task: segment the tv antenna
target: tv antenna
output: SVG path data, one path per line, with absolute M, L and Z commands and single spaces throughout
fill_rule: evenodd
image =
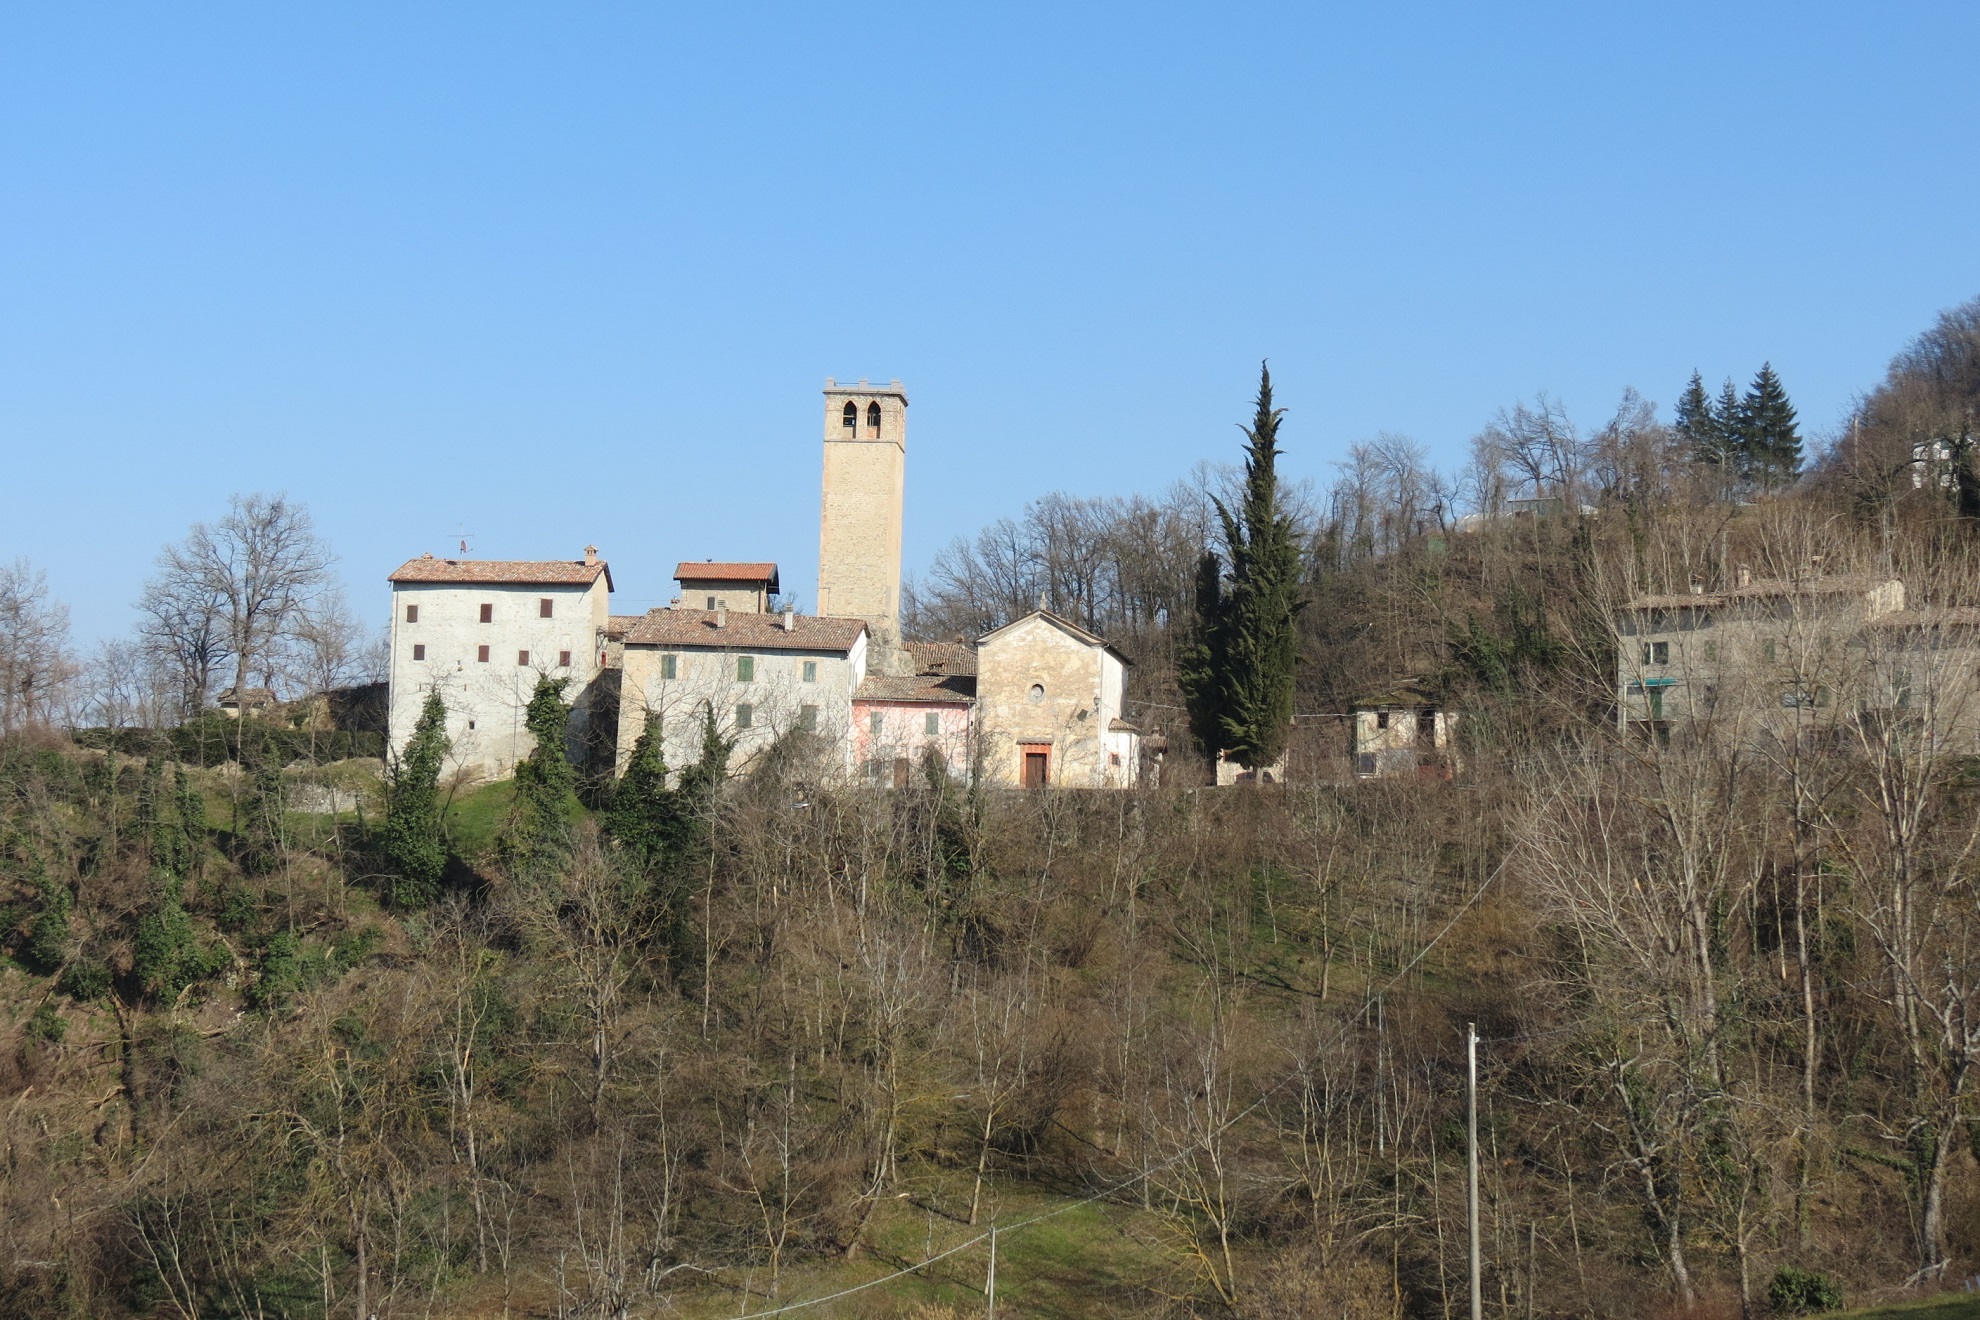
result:
M 471 553 L 470 539 L 474 537 L 477 533 L 464 529 L 464 524 L 457 524 L 455 535 L 458 541 L 458 554 L 465 555 Z

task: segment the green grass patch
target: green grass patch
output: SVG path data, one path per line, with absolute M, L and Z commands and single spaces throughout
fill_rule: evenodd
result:
M 1864 1310 L 1839 1313 L 1851 1320 L 1898 1320 L 1980 1320 L 1980 1294 L 1949 1293 L 1938 1296 Z
M 446 811 L 446 828 L 453 851 L 462 858 L 478 858 L 491 853 L 504 826 L 508 822 L 516 786 L 511 778 L 473 787 L 453 798 Z

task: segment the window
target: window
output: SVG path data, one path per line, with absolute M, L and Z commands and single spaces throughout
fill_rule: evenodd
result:
M 564 650 L 559 652 L 559 667 L 569 668 L 571 664 L 572 651 Z
M 414 623 L 418 622 L 418 616 L 419 608 L 417 604 L 408 604 L 405 608 L 405 622 L 410 623 Z
M 873 438 L 878 438 L 880 434 L 881 422 L 881 410 L 877 401 L 869 403 L 867 411 L 867 421 L 869 433 Z
M 754 675 L 754 656 L 738 656 L 736 664 L 736 681 L 745 682 L 753 681 Z
M 482 603 L 479 608 L 479 622 L 485 624 L 492 623 L 492 618 L 493 608 L 492 603 Z
M 487 645 L 482 645 L 477 648 L 477 661 L 483 663 L 489 662 L 490 658 L 490 647 Z
M 675 654 L 665 654 L 660 657 L 660 678 L 670 680 L 677 678 L 678 658 Z
M 1040 703 L 1044 700 L 1046 693 L 1042 684 L 1034 684 L 1029 688 L 1028 700 L 1035 704 Z
M 710 612 L 716 611 L 717 606 L 717 597 L 710 595 L 705 598 L 705 609 Z
M 884 724 L 884 713 L 879 710 L 873 710 L 869 717 L 869 729 L 871 737 L 877 739 L 882 736 Z
M 539 617 L 547 619 L 553 617 L 554 603 L 554 598 L 539 598 Z
M 817 662 L 813 660 L 807 660 L 802 663 L 801 679 L 806 683 L 815 683 L 817 678 Z
M 1653 647 L 1653 662 L 1659 665 L 1669 664 L 1669 642 L 1660 641 L 1655 643 Z
M 416 661 L 423 661 L 425 658 L 425 646 L 422 644 L 414 644 L 412 658 Z
M 842 426 L 849 433 L 856 433 L 858 412 L 856 403 L 849 401 L 844 406 L 842 413 Z
M 1374 753 L 1365 752 L 1357 754 L 1357 774 L 1364 776 L 1375 776 L 1377 767 L 1377 759 Z
M 1383 711 L 1377 713 L 1376 720 L 1376 725 L 1377 729 L 1385 730 L 1389 727 L 1390 721 L 1390 716 L 1389 712 Z
M 467 729 L 471 731 L 476 728 L 476 720 L 470 719 L 467 723 Z
M 1702 651 L 1704 661 L 1708 663 L 1715 663 L 1718 657 L 1716 643 L 1708 641 L 1703 644 Z
M 818 707 L 814 705 L 805 705 L 800 707 L 798 726 L 800 730 L 808 732 L 815 732 L 818 724 Z
M 1648 666 L 1652 661 L 1652 648 L 1651 644 L 1646 642 L 1641 645 L 1641 664 Z
M 1764 643 L 1762 648 L 1764 661 L 1768 663 L 1776 662 L 1777 653 L 1776 642 L 1769 640 Z
M 524 667 L 528 666 L 530 662 L 530 654 L 528 650 L 519 650 L 517 654 L 517 664 Z
M 739 730 L 750 729 L 753 725 L 753 705 L 746 703 L 736 705 L 735 712 L 735 727 Z
M 931 737 L 940 734 L 940 717 L 938 712 L 931 711 L 924 714 L 924 734 Z

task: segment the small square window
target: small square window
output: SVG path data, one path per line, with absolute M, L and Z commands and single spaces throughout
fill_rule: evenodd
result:
M 530 654 L 528 650 L 519 650 L 517 654 L 517 662 L 518 666 L 528 666 L 530 662 Z
M 938 712 L 931 711 L 924 714 L 924 733 L 928 736 L 937 736 L 940 731 L 940 717 Z
M 717 597 L 710 595 L 705 598 L 705 607 L 707 611 L 712 612 L 717 609 Z
M 559 659 L 558 663 L 560 667 L 568 668 L 571 664 L 572 653 L 567 650 L 559 651 Z
M 803 682 L 810 683 L 816 682 L 817 676 L 817 662 L 813 660 L 807 660 L 802 663 L 801 678 Z
M 735 711 L 735 727 L 739 730 L 750 729 L 753 725 L 753 706 L 747 703 L 737 704 Z
M 798 729 L 808 732 L 815 732 L 818 724 L 818 707 L 814 705 L 805 705 L 800 708 Z
M 479 621 L 483 624 L 492 623 L 493 608 L 492 603 L 482 603 L 479 608 Z
M 485 663 L 489 662 L 491 648 L 487 645 L 482 645 L 477 648 L 477 658 L 478 662 Z
M 473 731 L 476 727 L 476 721 L 472 719 L 467 721 L 467 729 Z
M 1659 665 L 1669 664 L 1669 642 L 1660 641 L 1655 643 L 1653 647 L 1653 662 Z
M 554 606 L 554 598 L 539 598 L 539 618 L 553 618 Z
M 678 664 L 678 657 L 673 654 L 663 654 L 660 659 L 660 678 L 670 680 L 677 678 Z
M 1388 729 L 1390 722 L 1390 716 L 1388 712 L 1378 712 L 1376 719 L 1376 727 L 1379 729 Z
M 742 682 L 754 681 L 754 656 L 738 656 L 736 664 L 736 680 Z
M 410 623 L 414 623 L 418 622 L 419 608 L 417 604 L 408 604 L 405 608 L 405 622 Z
M 425 658 L 425 645 L 416 643 L 413 647 L 412 659 L 416 661 L 423 661 Z

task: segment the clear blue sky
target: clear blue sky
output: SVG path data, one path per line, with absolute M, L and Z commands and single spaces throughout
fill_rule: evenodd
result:
M 385 572 L 466 532 L 482 556 L 573 557 L 594 540 L 613 562 L 623 608 L 665 602 L 677 558 L 775 558 L 807 603 L 814 595 L 822 380 L 901 377 L 910 389 L 909 571 L 944 542 L 1055 488 L 1090 494 L 1160 489 L 1203 458 L 1230 460 L 1261 356 L 1273 359 L 1292 473 L 1324 480 L 1347 444 L 1385 429 L 1415 437 L 1448 463 L 1497 407 L 1545 388 L 1593 423 L 1629 384 L 1667 406 L 1693 368 L 1743 381 L 1770 358 L 1818 434 L 1938 310 L 1980 293 L 1980 139 L 1973 78 L 1980 5 L 972 5 L 41 4 L 7 0 L 0 16 L 0 551 L 44 565 L 84 639 L 122 631 L 155 549 L 244 489 L 287 490 L 313 508 L 360 608 L 382 621 Z

